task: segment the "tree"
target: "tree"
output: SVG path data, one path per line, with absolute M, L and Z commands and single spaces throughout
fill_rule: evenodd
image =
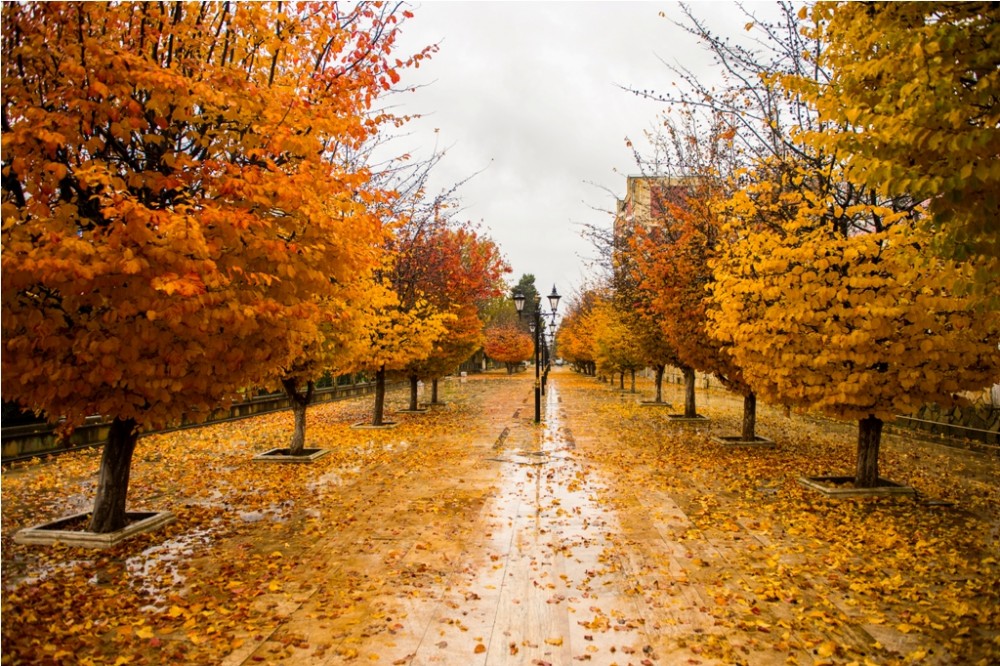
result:
M 384 426 L 384 407 L 387 375 L 391 373 L 400 373 L 416 360 L 424 359 L 430 356 L 436 343 L 446 332 L 446 322 L 455 316 L 439 312 L 421 296 L 417 295 L 408 303 L 403 303 L 389 278 L 382 275 L 378 281 L 372 283 L 372 292 L 366 308 L 366 315 L 370 323 L 366 328 L 368 345 L 359 360 L 359 367 L 375 372 L 376 387 L 372 421 L 373 426 Z
M 454 315 L 445 325 L 446 331 L 436 343 L 428 358 L 416 360 L 405 369 L 410 381 L 410 409 L 417 409 L 417 380 L 430 379 L 436 388 L 438 378 L 451 372 L 481 346 L 483 338 L 483 323 L 477 314 L 491 299 L 499 297 L 506 289 L 501 277 L 510 270 L 493 241 L 477 233 L 467 225 L 455 225 L 441 219 L 436 230 L 428 230 L 423 234 L 426 241 L 423 251 L 411 253 L 411 280 L 420 285 L 421 290 L 438 309 Z
M 859 420 L 856 486 L 873 487 L 879 484 L 878 457 L 883 420 L 933 402 L 948 404 L 960 400 L 959 393 L 988 386 L 1000 375 L 1000 312 L 974 309 L 975 295 L 951 289 L 953 278 L 968 277 L 978 266 L 937 257 L 929 264 L 924 255 L 933 240 L 915 211 L 895 210 L 888 206 L 858 204 L 845 209 L 819 187 L 803 190 L 801 182 L 817 183 L 819 176 L 810 166 L 796 171 L 783 164 L 756 170 L 728 204 L 727 242 L 714 262 L 715 280 L 711 288 L 719 310 L 710 312 L 716 334 L 731 350 L 748 383 L 766 400 Z
M 367 172 L 341 168 L 337 148 L 361 143 L 392 117 L 371 112 L 373 102 L 425 53 L 405 61 L 389 60 L 399 19 L 389 7 L 319 4 L 306 13 L 286 4 L 23 3 L 3 5 L 3 249 L 2 262 L 3 392 L 71 427 L 92 413 L 112 416 L 90 528 L 99 533 L 123 528 L 131 458 L 139 430 L 205 414 L 225 403 L 239 388 L 264 382 L 291 365 L 305 347 L 321 343 L 322 299 L 345 302 L 340 286 L 371 265 L 366 243 L 376 231 L 368 208 L 384 195 L 369 186 Z
M 570 298 L 566 309 L 566 313 L 561 319 L 556 337 L 558 346 L 564 358 L 568 359 L 584 373 L 593 376 L 597 375 L 595 358 L 596 342 L 590 312 L 597 305 L 599 291 L 595 288 L 588 288 Z
M 705 125 L 689 110 L 681 110 L 679 121 L 670 115 L 663 120 L 664 134 L 656 137 L 661 160 L 657 168 L 671 175 L 661 179 L 657 212 L 648 229 L 638 229 L 629 245 L 641 293 L 647 309 L 656 317 L 685 377 L 685 417 L 695 417 L 695 370 L 716 376 L 726 388 L 745 397 L 740 440 L 752 442 L 756 437 L 756 397 L 725 346 L 709 334 L 708 310 L 713 306 L 707 290 L 713 278 L 708 262 L 717 251 L 721 240 L 718 204 L 729 195 L 735 169 L 732 141 L 735 134 L 718 114 L 709 114 Z
M 532 357 L 534 350 L 534 344 L 531 336 L 517 327 L 508 325 L 493 327 L 486 330 L 484 348 L 485 352 L 489 358 L 505 364 L 509 375 L 513 373 L 516 365 Z
M 615 308 L 610 294 L 603 294 L 588 314 L 589 326 L 593 333 L 595 347 L 594 356 L 598 370 L 612 376 L 616 373 L 620 373 L 620 388 L 624 389 L 624 376 L 627 371 L 632 373 L 632 392 L 635 388 L 634 377 L 635 370 L 644 367 L 643 358 L 634 342 L 630 331 Z
M 451 371 L 481 345 L 483 326 L 477 311 L 506 290 L 501 276 L 510 271 L 493 240 L 476 232 L 469 224 L 459 224 L 441 215 L 436 215 L 426 223 L 407 248 L 407 252 L 401 257 L 396 273 L 396 283 L 407 289 L 418 289 L 437 310 L 453 316 L 445 323 L 446 331 L 436 343 L 429 357 L 414 360 L 403 371 L 409 379 L 411 388 L 410 410 L 418 409 L 417 383 L 419 379 L 435 380 Z
M 642 204 L 628 198 L 619 201 L 613 229 L 609 230 L 605 227 L 588 226 L 584 232 L 598 253 L 594 264 L 603 274 L 610 286 L 612 300 L 617 317 L 627 330 L 630 341 L 639 360 L 636 368 L 649 366 L 654 369 L 655 404 L 664 404 L 662 397 L 662 382 L 666 366 L 681 366 L 675 351 L 664 335 L 659 322 L 659 318 L 650 306 L 650 292 L 642 289 L 642 278 L 635 257 L 633 245 L 637 230 L 642 223 L 646 211 L 637 210 Z M 635 182 L 634 177 L 629 177 L 629 183 Z M 573 338 L 571 327 L 568 337 Z
M 742 171 L 737 172 L 734 194 L 724 207 L 726 222 L 719 254 L 714 258 L 712 292 L 719 311 L 710 311 L 712 334 L 729 347 L 749 386 L 770 400 L 859 419 L 857 486 L 876 485 L 880 423 L 889 411 L 913 406 L 912 398 L 888 395 L 914 383 L 917 366 L 930 370 L 924 389 L 947 403 L 961 387 L 975 385 L 994 369 L 984 351 L 996 356 L 995 313 L 964 299 L 961 290 L 938 282 L 945 279 L 966 279 L 989 264 L 971 262 L 963 268 L 931 256 L 927 249 L 937 241 L 931 232 L 919 229 L 925 219 L 908 193 L 885 193 L 852 179 L 833 143 L 816 146 L 809 139 L 845 130 L 844 125 L 818 113 L 809 102 L 833 75 L 823 65 L 823 33 L 802 29 L 793 6 L 781 2 L 777 21 L 761 21 L 749 13 L 748 30 L 761 37 L 752 44 L 741 44 L 715 36 L 686 6 L 687 29 L 707 46 L 722 68 L 725 83 L 715 89 L 706 88 L 690 71 L 674 68 L 685 85 L 676 96 L 655 98 L 696 109 L 706 109 L 729 123 Z M 970 367 L 962 369 L 955 355 L 938 354 L 938 346 L 950 334 Z M 894 332 L 886 332 L 888 311 L 902 318 Z M 920 304 L 939 314 L 908 310 L 924 298 L 942 300 Z M 794 261 L 770 262 L 793 248 Z M 909 362 L 897 357 L 906 351 Z M 918 272 L 912 264 L 925 262 Z
M 819 2 L 799 15 L 812 20 L 812 34 L 824 44 L 816 60 L 830 75 L 830 79 L 804 86 L 821 119 L 829 121 L 829 131 L 810 137 L 818 149 L 833 150 L 845 156 L 848 177 L 891 196 L 907 195 L 928 203 L 933 225 L 947 230 L 948 253 L 960 258 L 971 253 L 1000 257 L 1000 235 L 994 222 L 1000 217 L 1000 58 L 1000 6 L 988 2 L 883 3 Z M 996 280 L 997 267 L 993 264 L 990 281 Z
M 279 381 L 290 401 L 294 424 L 292 437 L 287 451 L 288 455 L 302 455 L 305 451 L 307 410 L 312 401 L 316 382 L 324 376 L 345 374 L 355 369 L 359 359 L 364 354 L 366 314 L 365 304 L 372 291 L 370 268 L 358 264 L 356 275 L 340 284 L 343 293 L 340 298 L 323 298 L 318 300 L 320 337 L 304 346 L 282 369 Z M 370 251 L 379 247 L 375 242 L 367 246 Z
M 413 364 L 407 369 L 411 382 L 410 410 L 418 409 L 416 380 L 422 378 L 432 381 L 432 404 L 438 404 L 438 379 L 454 371 L 464 361 L 470 358 L 484 344 L 483 324 L 475 308 L 469 304 L 453 309 L 454 318 L 445 323 L 446 331 L 438 341 L 427 358 Z
M 530 322 L 534 321 L 535 315 L 537 308 L 536 299 L 540 296 L 535 284 L 535 276 L 532 274 L 522 274 L 518 283 L 511 291 L 514 293 L 521 293 L 525 297 L 523 309 L 519 315 L 518 325 L 524 330 L 528 330 Z

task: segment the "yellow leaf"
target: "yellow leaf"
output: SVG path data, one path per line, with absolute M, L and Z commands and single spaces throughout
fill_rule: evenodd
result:
M 545 643 L 550 645 L 557 646 L 561 646 L 563 643 L 563 638 L 558 637 L 556 638 L 549 638 L 545 639 Z
M 152 628 L 147 626 L 145 626 L 136 630 L 135 635 L 142 639 L 149 639 L 154 636 L 154 632 Z
M 816 649 L 816 654 L 820 657 L 824 658 L 832 656 L 836 650 L 836 644 L 832 641 L 827 641 L 822 644 Z

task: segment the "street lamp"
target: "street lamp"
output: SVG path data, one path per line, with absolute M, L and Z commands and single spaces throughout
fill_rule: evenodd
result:
M 557 292 L 555 285 L 548 297 L 551 312 L 547 313 L 541 313 L 541 297 L 535 294 L 535 306 L 532 319 L 529 320 L 529 329 L 533 332 L 535 376 L 534 394 L 535 400 L 535 423 L 540 423 L 541 417 L 541 404 L 542 384 L 540 354 L 540 338 L 543 326 L 542 317 L 551 317 L 553 328 L 560 296 Z M 512 297 L 519 319 L 522 315 L 526 299 L 525 295 L 519 291 L 514 291 Z M 545 377 L 547 378 L 548 365 L 546 361 Z
M 554 284 L 552 291 L 548 296 L 549 303 L 550 305 L 551 313 L 554 318 L 558 305 L 561 296 L 557 292 Z

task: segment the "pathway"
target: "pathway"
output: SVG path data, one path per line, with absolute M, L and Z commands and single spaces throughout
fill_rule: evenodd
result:
M 545 423 L 536 427 L 523 380 L 494 387 L 481 419 L 452 441 L 439 443 L 452 466 L 445 478 L 432 466 L 394 480 L 389 494 L 367 479 L 355 491 L 366 495 L 356 528 L 315 546 L 309 556 L 318 579 L 302 586 L 297 594 L 259 601 L 274 604 L 274 633 L 246 642 L 223 662 L 230 666 L 260 662 L 338 664 L 348 659 L 404 664 L 569 664 L 578 662 L 654 664 L 652 610 L 610 544 L 622 533 L 641 539 L 657 529 L 635 516 L 623 527 L 620 517 L 597 500 L 604 484 L 593 463 L 576 451 L 574 427 L 561 403 L 558 379 L 553 379 L 546 394 Z M 363 603 L 353 604 L 350 589 L 363 589 Z M 452 457 L 452 447 L 464 448 L 464 457 Z
M 133 503 L 177 506 L 181 516 L 161 534 L 142 536 L 98 557 L 64 548 L 41 552 L 8 543 L 11 529 L 90 495 L 97 456 L 85 453 L 4 472 L 4 658 L 12 663 L 39 663 L 39 649 L 61 656 L 51 663 L 221 663 L 227 666 L 262 664 L 520 666 L 723 664 L 996 663 L 1000 641 L 1000 510 L 1000 466 L 995 459 L 889 435 L 883 444 L 883 472 L 920 488 L 918 498 L 831 502 L 801 488 L 798 476 L 842 470 L 853 458 L 850 427 L 762 408 L 760 432 L 779 440 L 776 449 L 734 449 L 711 441 L 740 422 L 740 400 L 721 392 L 702 392 L 698 400 L 712 421 L 686 425 L 670 422 L 665 411 L 563 368 L 552 375 L 541 427 L 533 424 L 531 377 L 490 375 L 449 382 L 444 395 L 453 404 L 426 415 L 406 415 L 395 431 L 350 430 L 370 406 L 361 402 L 312 409 L 310 432 L 333 451 L 312 466 L 261 466 L 247 453 L 274 447 L 289 431 L 287 419 L 263 417 L 145 441 L 133 469 Z

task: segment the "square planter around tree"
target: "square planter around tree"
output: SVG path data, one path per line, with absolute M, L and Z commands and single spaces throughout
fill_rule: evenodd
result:
M 774 441 L 764 437 L 757 436 L 752 440 L 745 440 L 738 434 L 733 436 L 713 436 L 711 439 L 716 442 L 728 446 L 755 448 L 753 447 L 766 448 L 774 448 L 776 445 Z
M 328 449 L 309 448 L 303 449 L 302 454 L 291 455 L 288 448 L 276 448 L 254 456 L 253 460 L 257 461 L 291 463 L 310 463 L 330 453 Z
M 664 401 L 656 402 L 658 401 L 643 400 L 638 404 L 642 407 L 660 407 L 673 408 L 673 404 L 669 402 Z
M 129 522 L 124 529 L 108 533 L 96 533 L 85 530 L 91 512 L 79 513 L 36 526 L 20 529 L 14 536 L 15 543 L 33 545 L 51 545 L 57 543 L 71 546 L 102 549 L 114 546 L 128 538 L 141 533 L 151 532 L 176 520 L 176 515 L 169 511 L 161 512 L 127 512 L 126 516 Z
M 361 422 L 349 426 L 353 429 L 391 429 L 396 427 L 400 424 L 397 422 L 386 422 L 380 425 L 375 425 L 365 422 Z
M 817 477 L 800 477 L 798 481 L 800 485 L 819 492 L 828 497 L 868 497 L 891 496 L 911 496 L 916 494 L 916 489 L 906 486 L 884 479 L 880 478 L 877 486 L 873 488 L 859 488 L 854 486 L 854 477 L 844 476 L 819 476 Z
M 697 415 L 693 417 L 687 417 L 682 414 L 669 414 L 668 417 L 671 422 L 688 423 L 692 423 L 705 422 L 709 421 L 708 417 L 701 415 Z

